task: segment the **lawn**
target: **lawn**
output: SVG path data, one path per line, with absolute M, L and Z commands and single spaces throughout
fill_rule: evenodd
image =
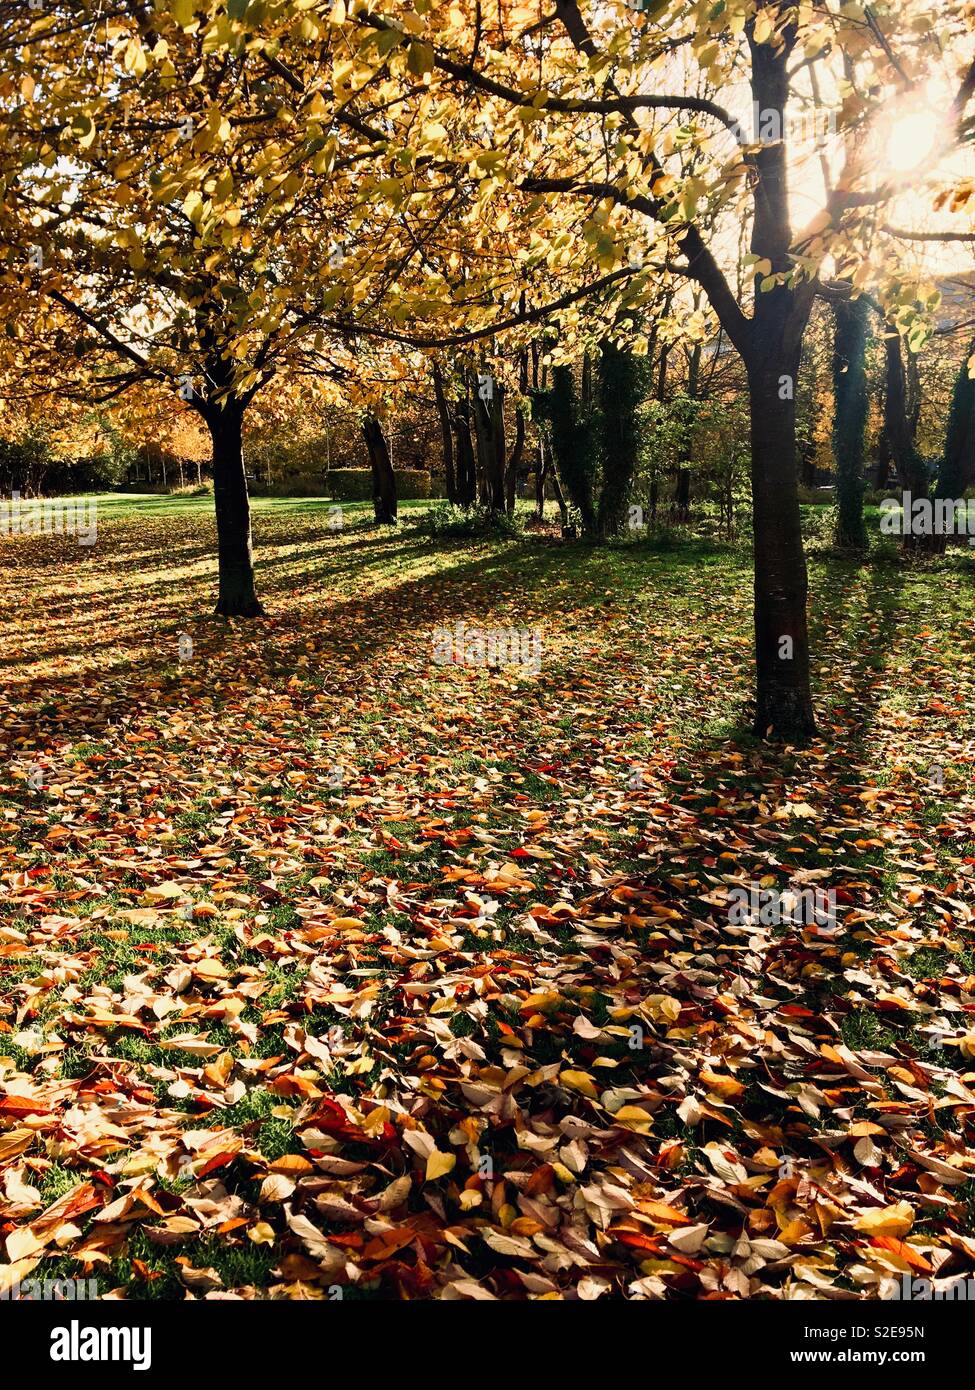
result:
M 211 619 L 215 571 L 211 499 L 100 498 L 96 546 L 57 536 L 0 538 L 6 578 L 0 597 L 5 695 L 0 772 L 0 1216 L 6 1280 L 84 1274 L 131 1299 L 222 1293 L 326 1298 L 817 1297 L 840 1289 L 873 1299 L 902 1274 L 970 1273 L 975 1265 L 975 894 L 972 558 L 905 565 L 889 550 L 858 567 L 814 546 L 811 574 L 820 740 L 802 751 L 762 746 L 745 734 L 751 667 L 751 568 L 747 546 L 694 541 L 597 549 L 538 537 L 431 539 L 421 524 L 426 504 L 405 505 L 399 531 L 371 527 L 366 507 L 350 507 L 334 532 L 327 502 L 258 501 L 254 508 L 258 585 L 270 617 L 249 625 Z M 434 630 L 457 624 L 538 631 L 542 666 L 493 670 L 433 661 Z M 836 893 L 836 928 L 729 919 L 734 886 L 792 884 Z

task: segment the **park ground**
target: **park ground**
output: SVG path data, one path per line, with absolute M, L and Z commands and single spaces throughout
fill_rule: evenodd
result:
M 0 772 L 0 1280 L 86 1275 L 129 1299 L 221 1296 L 354 1298 L 877 1297 L 885 1279 L 975 1274 L 975 800 L 975 568 L 969 554 L 909 564 L 882 547 L 862 566 L 832 556 L 808 513 L 819 739 L 805 750 L 763 747 L 745 733 L 751 665 L 749 549 L 702 539 L 595 548 L 515 535 L 431 537 L 421 504 L 404 507 L 401 528 L 377 530 L 358 506 L 332 531 L 327 502 L 256 502 L 257 581 L 270 616 L 251 625 L 213 620 L 214 542 L 210 499 L 100 499 L 97 544 L 88 549 L 63 536 L 0 538 L 3 708 Z M 432 631 L 457 623 L 542 630 L 542 669 L 487 670 L 432 661 Z M 728 894 L 738 884 L 783 888 L 790 882 L 836 892 L 839 929 L 729 921 Z

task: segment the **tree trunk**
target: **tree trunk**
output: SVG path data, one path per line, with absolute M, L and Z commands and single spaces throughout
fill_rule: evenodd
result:
M 516 416 L 516 440 L 506 470 L 504 491 L 505 499 L 505 510 L 509 516 L 513 516 L 516 508 L 517 492 L 521 462 L 524 452 L 526 430 L 525 419 L 520 409 Z
M 376 524 L 397 524 L 397 500 L 395 478 L 388 443 L 380 422 L 374 414 L 370 413 L 363 418 L 362 428 L 372 468 L 374 511 Z
M 761 738 L 770 734 L 802 739 L 816 731 L 810 691 L 810 669 L 806 607 L 808 583 L 801 531 L 796 452 L 796 417 L 793 393 L 799 360 L 794 361 L 790 387 L 784 387 L 780 362 L 766 358 L 749 364 L 755 576 L 755 624 L 757 679 L 755 731 Z
M 689 357 L 686 393 L 688 402 L 682 432 L 676 484 L 673 501 L 673 512 L 676 522 L 687 523 L 691 518 L 691 472 L 695 417 L 694 402 L 698 401 L 701 352 L 701 345 L 696 343 Z
M 459 504 L 464 507 L 470 507 L 474 505 L 477 495 L 477 473 L 472 438 L 469 400 L 465 395 L 457 403 L 455 415 L 456 421 L 455 439 L 456 443 L 457 497 Z
M 691 509 L 691 469 L 682 463 L 678 468 L 673 501 L 673 512 L 676 521 L 685 523 L 690 521 Z
M 215 512 L 218 538 L 219 592 L 216 613 L 225 617 L 251 617 L 263 615 L 264 611 L 256 595 L 254 579 L 250 511 L 242 448 L 243 409 L 238 403 L 229 402 L 222 407 L 210 407 L 207 422 L 212 441 Z
M 877 490 L 885 490 L 888 485 L 891 461 L 891 450 L 885 427 L 880 433 L 875 478 L 875 486 Z
M 535 518 L 540 522 L 544 521 L 545 488 L 548 465 L 544 434 L 540 432 L 537 452 L 535 474 Z
M 935 501 L 965 502 L 965 493 L 975 475 L 975 380 L 969 374 L 968 363 L 975 350 L 975 344 L 971 344 L 962 362 L 955 380 L 944 446 L 934 491 Z M 946 530 L 931 536 L 930 548 L 941 555 L 947 547 L 949 534 Z
M 885 431 L 901 489 L 911 494 L 912 500 L 927 499 L 929 491 L 929 480 L 926 462 L 916 447 L 914 431 L 916 427 L 909 395 L 900 335 L 892 325 L 888 324 L 885 342 L 886 367 Z M 909 515 L 904 515 L 903 548 L 908 551 L 928 551 L 937 549 L 935 536 L 912 535 L 908 529 Z
M 569 525 L 569 509 L 556 468 L 551 468 L 551 481 L 560 515 L 560 521 L 564 533 Z
M 442 371 L 438 363 L 433 364 L 433 381 L 437 408 L 441 429 L 446 499 L 452 504 L 457 502 L 458 498 L 457 478 L 455 473 L 452 424 L 450 411 L 444 388 Z
M 961 498 L 975 477 L 975 379 L 969 373 L 968 364 L 975 352 L 975 342 L 966 353 L 955 382 L 944 451 L 939 471 L 936 492 L 936 498 Z
M 480 479 L 480 494 L 482 503 L 495 512 L 505 511 L 505 480 L 506 458 L 502 386 L 494 379 L 489 400 L 482 399 L 479 388 L 475 382 L 473 407 Z
M 744 342 L 749 388 L 755 572 L 756 734 L 801 741 L 815 733 L 815 723 L 810 690 L 810 667 L 806 607 L 808 583 L 801 529 L 798 483 L 795 398 L 803 337 L 815 293 L 811 284 L 781 283 L 764 291 L 756 286 L 753 317 Z M 753 158 L 756 181 L 751 251 L 771 261 L 774 274 L 785 273 L 792 265 L 786 146 L 784 140 L 762 141 Z M 781 46 L 756 41 L 753 19 L 746 24 L 752 63 L 752 96 L 756 122 L 763 122 L 770 111 L 778 116 L 779 130 L 785 131 L 790 84 L 789 65 L 797 34 L 793 25 L 784 29 Z
M 907 382 L 900 336 L 894 326 L 888 325 L 885 341 L 886 363 L 885 431 L 900 485 L 917 497 L 926 497 L 928 490 L 927 472 L 924 461 L 916 447 L 909 406 Z
M 722 506 L 726 538 L 731 541 L 734 535 L 734 482 L 733 477 L 729 471 L 724 484 L 722 498 Z
M 602 480 L 597 513 L 597 526 L 600 537 L 605 540 L 619 535 L 625 525 L 630 494 L 639 459 L 640 437 L 637 413 L 643 398 L 644 384 L 643 362 L 633 354 L 621 349 L 609 340 L 604 340 L 598 365 L 598 379 L 601 435 L 600 444 Z
M 520 400 L 517 407 L 515 425 L 516 433 L 512 452 L 507 464 L 505 479 L 505 507 L 508 514 L 514 516 L 517 493 L 518 479 L 525 447 L 527 426 L 525 412 L 529 386 L 528 363 L 528 354 L 526 349 L 520 356 L 519 377 L 519 386 Z
M 868 304 L 864 298 L 853 301 L 841 300 L 834 305 L 835 329 L 833 363 L 834 401 L 833 443 L 837 480 L 837 517 L 835 539 L 840 548 L 864 551 L 868 544 L 863 512 L 865 435 L 868 412 L 868 398 L 865 361 L 868 326 Z
M 559 481 L 580 514 L 583 534 L 590 538 L 597 534 L 597 520 L 594 490 L 595 459 L 591 415 L 585 403 L 576 393 L 573 370 L 566 364 L 555 368 L 549 402 L 552 448 Z

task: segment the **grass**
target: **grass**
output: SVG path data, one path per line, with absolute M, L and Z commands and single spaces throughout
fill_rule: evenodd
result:
M 967 999 L 974 944 L 960 908 L 972 888 L 973 595 L 968 554 L 907 566 L 882 545 L 862 564 L 820 545 L 824 516 L 808 510 L 816 699 L 823 735 L 809 750 L 764 747 L 748 734 L 752 604 L 749 548 L 700 535 L 596 547 L 514 532 L 433 538 L 422 525 L 429 504 L 405 503 L 400 528 L 372 528 L 366 504 L 346 506 L 344 530 L 333 532 L 326 499 L 258 499 L 253 506 L 258 583 L 269 617 L 255 624 L 215 621 L 212 498 L 99 496 L 97 546 L 47 536 L 0 541 L 10 572 L 0 603 L 8 707 L 2 747 L 0 1090 L 38 1091 L 52 1108 L 29 1151 L 40 1210 L 102 1172 L 116 1195 L 140 1179 L 162 1210 L 102 1237 L 86 1211 L 79 1240 L 103 1240 L 109 1279 L 149 1297 L 182 1297 L 189 1279 L 180 1257 L 237 1290 L 316 1280 L 267 1178 L 313 1153 L 303 1210 L 354 1259 L 363 1255 L 345 1204 L 368 1201 L 403 1172 L 415 1179 L 394 1220 L 418 1223 L 432 1267 L 457 1259 L 477 1278 L 496 1278 L 480 1234 L 489 1212 L 460 1206 L 475 1140 L 514 1165 L 546 1166 L 545 1150 L 519 1147 L 509 1121 L 468 1105 L 482 1067 L 489 1087 L 527 1065 L 532 1085 L 511 1084 L 523 1124 L 611 1122 L 563 1075 L 598 1073 L 601 1086 L 655 1095 L 650 1153 L 665 1196 L 693 1204 L 712 1137 L 743 1145 L 771 1125 L 806 1163 L 822 1161 L 794 1088 L 806 1083 L 831 1097 L 816 1126 L 854 1103 L 847 1073 L 823 1073 L 823 1046 L 945 1066 L 920 1030 L 948 998 Z M 778 927 L 759 944 L 724 933 L 712 897 L 725 876 L 779 880 L 793 871 L 825 872 L 862 918 L 837 945 Z M 431 630 L 457 623 L 541 629 L 544 656 L 539 673 L 435 665 Z M 695 1128 L 678 1113 L 684 1088 L 720 1068 L 743 1074 L 740 1109 L 717 1107 Z M 426 1188 L 415 1155 L 400 1142 L 407 1115 L 458 1158 L 456 1174 Z M 156 1245 L 143 1228 L 185 1215 L 187 1194 L 216 1204 L 218 1229 Z M 952 1110 L 916 1105 L 914 1143 L 935 1145 L 960 1132 Z M 403 1252 L 363 1261 L 367 1291 L 420 1277 Z M 396 1139 L 343 1131 L 325 1104 L 345 1100 L 389 1126 Z M 425 1198 L 432 1190 L 475 1254 L 441 1246 Z M 615 1183 L 621 1169 L 595 1145 L 592 1162 Z M 72 1127 L 83 1113 L 96 1138 L 76 1143 Z M 192 636 L 192 657 L 179 659 L 178 635 Z M 569 1185 L 552 1207 L 573 1211 Z M 637 1019 L 646 1048 L 628 1044 Z

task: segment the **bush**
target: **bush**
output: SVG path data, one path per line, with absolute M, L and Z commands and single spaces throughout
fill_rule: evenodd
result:
M 836 493 L 835 488 L 825 486 L 809 487 L 802 485 L 799 489 L 799 496 L 800 504 L 804 506 L 833 506 L 836 501 Z
M 834 548 L 837 512 L 835 504 L 823 507 L 823 505 L 801 505 L 802 530 L 807 552 L 830 551 Z
M 331 469 L 327 476 L 325 484 L 326 494 L 340 501 L 367 501 L 373 498 L 373 486 L 372 471 L 368 469 Z M 430 474 L 424 470 L 396 469 L 395 474 L 397 496 L 398 500 L 423 499 L 430 497 Z
M 53 495 L 101 491 L 113 486 L 122 474 L 124 468 L 108 454 L 76 459 L 66 458 L 56 453 L 52 439 L 41 430 L 29 428 L 13 439 L 0 439 L 0 494 L 6 495 L 16 491 L 25 496 Z
M 327 495 L 342 501 L 369 501 L 373 495 L 373 482 L 371 469 L 339 468 L 330 470 L 325 479 L 324 490 Z
M 325 491 L 321 473 L 314 475 L 299 472 L 287 471 L 275 475 L 269 488 L 266 479 L 257 475 L 249 484 L 249 490 L 254 497 L 306 498 L 320 498 Z
M 431 475 L 429 471 L 420 469 L 395 469 L 397 496 L 399 500 L 426 499 L 431 496 Z
M 505 513 L 493 512 L 485 507 L 478 506 L 467 509 L 444 502 L 432 507 L 425 512 L 418 522 L 418 528 L 436 538 L 470 538 L 494 537 L 501 535 L 514 536 L 520 534 L 520 528 L 516 520 Z

